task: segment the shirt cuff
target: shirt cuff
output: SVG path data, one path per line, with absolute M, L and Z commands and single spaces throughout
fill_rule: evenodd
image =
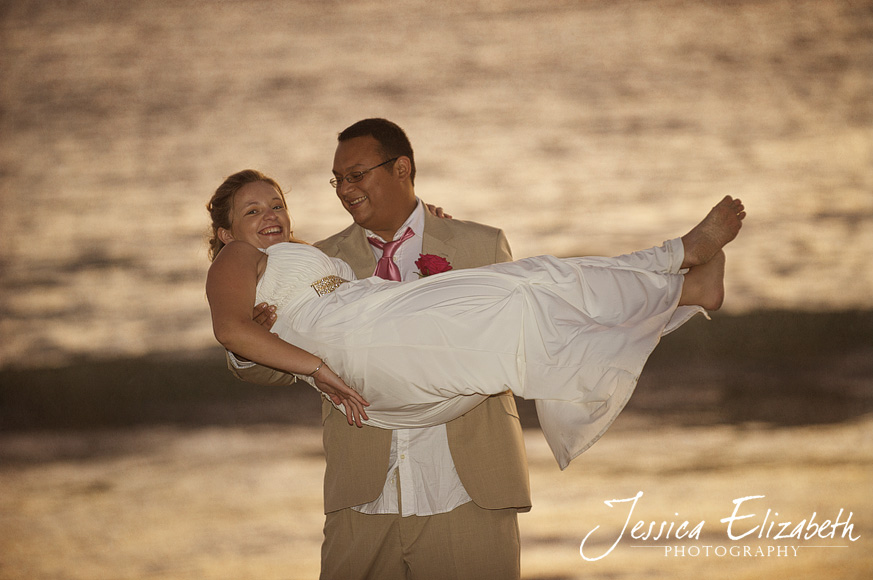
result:
M 228 358 L 233 368 L 238 370 L 251 368 L 257 365 L 255 362 L 249 361 L 240 361 L 231 351 L 227 351 Z

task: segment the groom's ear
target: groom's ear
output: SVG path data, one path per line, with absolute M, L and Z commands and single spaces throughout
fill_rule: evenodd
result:
M 404 156 L 400 156 L 395 163 L 394 169 L 397 173 L 398 177 L 402 179 L 408 178 L 410 174 L 411 170 L 411 163 L 408 157 Z
M 235 241 L 230 231 L 224 228 L 218 228 L 217 236 L 220 241 L 225 244 L 229 244 L 230 242 Z

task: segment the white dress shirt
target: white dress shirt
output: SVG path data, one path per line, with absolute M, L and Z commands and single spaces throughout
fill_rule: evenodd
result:
M 449 448 L 445 424 L 426 428 L 393 430 L 388 472 L 382 494 L 375 501 L 352 508 L 360 512 L 370 514 L 392 514 L 425 516 L 448 512 L 461 505 L 471 501 L 458 476 Z M 405 223 L 398 229 L 394 239 L 398 239 L 410 226 L 415 235 L 399 246 L 393 258 L 400 271 L 402 280 L 418 279 L 418 269 L 415 263 L 422 251 L 425 205 L 418 199 L 416 207 Z M 382 250 L 371 245 L 377 262 L 382 257 Z M 386 241 L 366 229 L 367 236 Z

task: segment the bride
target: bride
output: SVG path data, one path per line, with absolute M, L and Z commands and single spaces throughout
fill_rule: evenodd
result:
M 216 339 L 229 351 L 260 364 L 294 374 L 310 383 L 346 413 L 349 422 L 390 429 L 421 427 L 447 422 L 469 411 L 488 396 L 510 389 L 518 396 L 535 400 L 542 430 L 561 468 L 593 444 L 614 420 L 632 394 L 646 360 L 661 338 L 697 313 L 720 308 L 723 299 L 724 245 L 736 237 L 746 213 L 741 201 L 727 196 L 687 235 L 665 242 L 662 246 L 614 258 L 589 257 L 561 259 L 545 255 L 479 268 L 451 271 L 402 283 L 373 277 L 358 281 L 348 264 L 292 237 L 288 210 L 279 184 L 257 171 L 246 170 L 228 178 L 207 206 L 212 214 L 211 264 L 206 285 Z M 263 302 L 275 305 L 277 320 L 270 331 L 252 320 L 252 305 Z M 226 183 L 244 183 L 228 195 Z

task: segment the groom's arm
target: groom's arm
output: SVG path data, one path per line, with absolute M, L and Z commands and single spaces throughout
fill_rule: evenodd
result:
M 228 368 L 235 377 L 246 382 L 260 385 L 273 386 L 287 386 L 293 384 L 297 380 L 295 376 L 287 373 L 246 361 L 240 361 L 235 358 L 232 353 L 228 352 L 227 357 Z

